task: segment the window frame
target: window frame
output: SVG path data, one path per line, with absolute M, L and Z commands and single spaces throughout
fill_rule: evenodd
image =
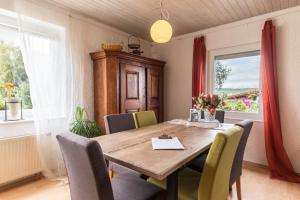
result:
M 5 10 L 4 10 L 0 8 L 0 29 L 3 27 L 15 32 L 16 32 L 17 36 L 18 38 L 19 36 L 19 30 L 17 26 L 17 14 L 13 12 Z M 4 124 L 8 124 L 12 123 L 16 124 L 17 123 L 24 123 L 24 121 L 29 121 L 29 122 L 33 120 L 33 108 L 27 109 L 22 108 L 23 116 L 24 117 L 20 120 L 14 121 L 5 121 L 5 110 L 0 110 L 0 126 Z M 25 70 L 26 74 L 28 73 Z M 19 42 L 18 45 L 20 45 Z M 31 94 L 30 97 L 31 99 Z M 1 134 L 0 136 L 1 138 Z
M 223 56 L 228 55 L 245 53 L 253 51 L 259 51 L 261 50 L 259 41 L 256 43 L 252 43 L 244 45 L 239 45 L 231 47 L 216 49 L 210 50 L 208 53 L 208 62 L 207 64 L 208 68 L 206 76 L 207 76 L 207 87 L 206 89 L 208 93 L 215 93 L 215 58 L 219 56 Z M 257 113 L 251 113 L 235 111 L 226 111 L 225 119 L 237 120 L 248 119 L 255 121 L 263 121 L 263 112 L 262 97 L 260 93 L 260 96 L 259 109 Z M 260 84 L 259 90 L 261 90 L 261 78 L 260 76 L 259 86 Z

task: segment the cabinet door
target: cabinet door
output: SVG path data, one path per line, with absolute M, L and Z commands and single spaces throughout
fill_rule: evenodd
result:
M 156 114 L 158 121 L 161 122 L 163 121 L 163 73 L 162 68 L 161 68 L 152 67 L 147 69 L 147 110 L 153 110 Z
M 146 109 L 146 95 L 145 86 L 146 82 L 145 77 L 145 68 L 137 65 L 126 63 L 121 63 L 120 66 L 120 112 L 123 113 L 129 113 L 142 111 Z

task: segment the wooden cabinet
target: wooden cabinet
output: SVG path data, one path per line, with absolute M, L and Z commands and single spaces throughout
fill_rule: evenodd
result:
M 95 119 L 103 128 L 104 126 L 103 117 L 108 114 L 125 113 L 129 113 L 147 110 L 154 110 L 159 122 L 163 121 L 163 69 L 165 62 L 132 54 L 118 51 L 98 51 L 90 54 L 93 61 L 94 69 L 94 105 Z
M 148 110 L 152 110 L 155 111 L 158 121 L 163 121 L 163 95 L 163 72 L 162 68 L 158 68 L 153 66 L 153 67 L 148 69 L 147 72 L 147 102 Z
M 146 110 L 146 75 L 145 77 L 146 68 L 139 66 L 134 65 L 130 64 L 122 63 L 120 65 L 120 84 L 120 113 L 128 113 L 137 112 L 141 111 Z

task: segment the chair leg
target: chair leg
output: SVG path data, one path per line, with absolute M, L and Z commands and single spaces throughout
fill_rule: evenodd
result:
M 109 177 L 112 178 L 113 178 L 114 174 L 114 171 L 113 170 L 109 170 Z
M 241 191 L 241 187 L 240 176 L 236 181 L 236 186 L 237 194 L 237 198 L 238 200 L 242 200 Z

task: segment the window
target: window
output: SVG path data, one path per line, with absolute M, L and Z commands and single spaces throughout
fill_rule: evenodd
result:
M 214 93 L 221 95 L 224 99 L 226 103 L 224 107 L 225 111 L 230 111 L 244 113 L 251 113 L 256 114 L 260 113 L 260 57 L 260 51 L 250 51 L 248 52 L 236 53 L 224 55 L 218 55 L 214 56 Z
M 15 85 L 15 87 L 13 90 L 13 96 L 17 98 L 22 100 L 23 104 L 23 118 L 29 118 L 31 114 L 32 104 L 30 96 L 29 83 L 27 75 L 24 66 L 22 55 L 20 48 L 19 37 L 17 28 L 7 25 L 0 23 L 0 32 L 1 30 L 0 39 L 0 85 L 4 85 L 6 83 L 11 83 Z M 5 103 L 6 95 L 5 89 L 2 87 L 0 87 L 0 120 L 4 119 L 2 115 L 4 115 L 3 113 Z

